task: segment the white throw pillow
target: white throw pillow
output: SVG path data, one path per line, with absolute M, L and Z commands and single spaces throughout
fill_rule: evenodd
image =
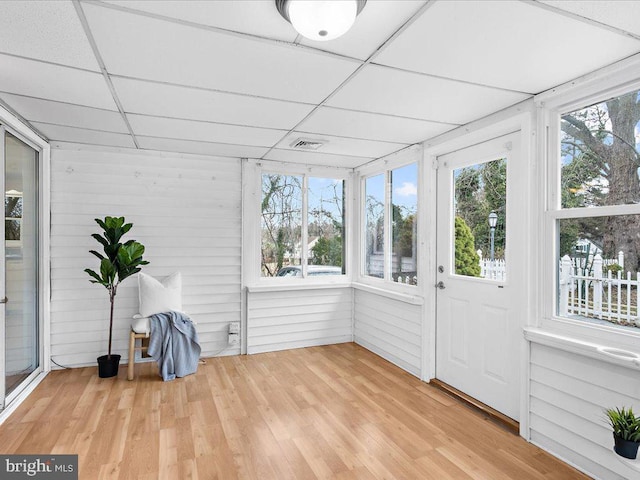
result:
M 159 313 L 171 311 L 182 311 L 181 290 L 181 276 L 180 272 L 176 272 L 164 278 L 161 282 L 150 276 L 143 273 L 138 273 L 139 293 L 139 311 L 141 316 L 146 317 Z

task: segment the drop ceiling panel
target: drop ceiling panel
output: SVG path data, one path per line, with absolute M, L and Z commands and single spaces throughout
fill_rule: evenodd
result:
M 324 153 L 299 151 L 278 149 L 272 149 L 263 159 L 307 165 L 330 166 L 349 168 L 354 168 L 373 160 L 373 157 L 368 158 L 364 157 L 349 156 L 343 155 L 333 155 Z
M 376 57 L 376 63 L 503 88 L 532 93 L 538 93 L 640 51 L 640 41 L 550 11 L 525 2 L 505 2 L 444 1 L 436 3 Z
M 322 107 L 317 110 L 297 128 L 299 131 L 342 136 L 407 144 L 416 143 L 453 129 L 456 125 L 439 123 L 400 117 L 344 110 L 328 107 Z
M 364 60 L 377 50 L 379 46 L 418 11 L 426 2 L 422 0 L 418 1 L 406 0 L 402 1 L 394 0 L 377 0 L 375 1 L 368 1 L 352 27 L 345 35 L 329 42 L 318 42 L 302 38 L 302 44 L 348 56 Z M 289 29 L 293 30 L 290 24 Z
M 49 140 L 105 146 L 126 147 L 135 148 L 135 145 L 130 135 L 77 128 L 48 124 L 33 121 L 32 125 L 45 135 Z
M 326 141 L 326 143 L 319 148 L 318 153 L 345 155 L 367 157 L 381 157 L 401 149 L 405 147 L 405 144 L 365 140 L 327 135 L 310 134 L 298 131 L 293 131 L 280 141 L 275 148 L 284 149 L 294 149 L 291 145 L 299 138 L 310 140 Z
M 109 72 L 113 74 L 255 95 L 304 102 L 320 102 L 357 68 L 358 62 L 340 59 L 298 47 L 255 40 L 167 22 L 93 5 L 84 6 L 92 31 Z
M 40 62 L 0 54 L 0 91 L 19 94 L 52 100 L 89 106 L 111 110 L 117 110 L 116 106 L 102 75 L 98 73 L 47 64 Z
M 197 121 L 183 120 L 131 114 L 126 114 L 135 135 L 147 136 L 231 144 L 270 147 L 276 144 L 288 131 L 282 130 L 266 129 Z
M 71 1 L 46 2 L 42 1 L 0 1 L 0 51 L 6 53 L 43 60 L 100 72 L 99 67 L 75 10 Z
M 166 138 L 154 138 L 141 136 L 137 138 L 140 148 L 144 149 L 162 151 L 218 156 L 241 158 L 247 157 L 252 158 L 259 158 L 267 152 L 269 148 L 264 148 L 248 146 L 189 141 L 185 140 L 178 140 Z
M 347 84 L 341 89 L 326 103 L 330 106 L 429 120 L 455 124 L 464 124 L 526 99 L 529 95 L 469 84 L 373 65 L 369 65 L 364 68 Z
M 640 2 L 636 1 L 622 0 L 591 0 L 587 1 L 583 0 L 540 0 L 544 3 L 581 16 L 604 23 L 609 25 L 640 36 Z
M 0 98 L 27 120 L 32 121 L 49 123 L 121 133 L 129 133 L 126 125 L 121 115 L 117 112 L 56 102 L 17 95 L 0 93 Z
M 107 3 L 186 21 L 264 37 L 293 42 L 297 35 L 289 23 L 284 20 L 276 10 L 274 2 L 261 0 L 223 0 L 192 2 L 185 8 L 184 0 L 123 0 L 117 1 L 111 0 Z
M 116 77 L 112 80 L 125 112 L 138 113 L 159 116 L 198 120 L 273 128 L 290 129 L 299 123 L 315 107 L 312 105 L 273 100 L 243 95 L 222 93 L 193 88 L 175 86 Z

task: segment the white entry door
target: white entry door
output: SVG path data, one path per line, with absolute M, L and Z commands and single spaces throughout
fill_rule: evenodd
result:
M 523 344 L 522 330 L 525 305 L 519 303 L 523 295 L 523 256 L 527 254 L 520 248 L 526 220 L 524 208 L 524 170 L 519 157 L 519 134 L 515 133 L 438 157 L 437 269 L 436 377 L 515 420 L 519 420 L 520 384 L 520 350 Z

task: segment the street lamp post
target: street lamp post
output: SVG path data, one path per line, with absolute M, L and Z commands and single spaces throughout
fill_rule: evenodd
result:
M 493 267 L 494 257 L 494 252 L 495 230 L 497 225 L 498 217 L 496 213 L 493 210 L 489 215 L 488 220 L 490 228 L 490 258 L 491 264 Z

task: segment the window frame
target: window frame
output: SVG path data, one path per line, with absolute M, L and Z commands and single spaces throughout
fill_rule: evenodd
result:
M 637 67 L 628 69 L 629 65 L 621 64 L 617 75 L 607 73 L 588 79 L 584 83 L 570 86 L 565 90 L 561 88 L 536 96 L 535 101 L 539 112 L 538 125 L 539 131 L 544 132 L 540 139 L 539 148 L 543 162 L 539 179 L 544 192 L 543 211 L 541 218 L 543 227 L 540 231 L 539 240 L 543 246 L 542 253 L 544 261 L 540 262 L 539 277 L 542 283 L 541 327 L 584 338 L 610 341 L 623 347 L 640 340 L 640 328 L 598 324 L 583 320 L 560 316 L 558 312 L 559 297 L 558 293 L 559 281 L 558 261 L 560 244 L 557 240 L 559 233 L 558 220 L 640 214 L 640 204 L 569 208 L 562 208 L 561 201 L 561 117 L 567 114 L 627 93 L 640 89 L 640 80 L 637 75 Z M 624 82 L 626 76 L 631 77 Z
M 422 152 L 419 148 L 409 153 L 416 153 L 407 155 L 402 152 L 396 158 L 386 159 L 379 165 L 361 169 L 359 181 L 360 197 L 358 205 L 359 221 L 358 231 L 359 237 L 357 248 L 360 253 L 358 257 L 358 282 L 363 284 L 415 294 L 419 292 L 421 272 L 419 262 L 421 246 L 420 236 L 422 219 L 421 211 L 423 194 L 422 168 Z M 393 245 L 392 230 L 392 176 L 390 172 L 414 164 L 416 165 L 417 173 L 416 226 L 415 230 L 416 234 L 415 244 L 416 252 L 418 284 L 416 285 L 394 282 L 392 278 L 392 263 L 393 259 L 392 252 Z M 366 274 L 367 237 L 366 228 L 366 180 L 375 176 L 384 175 L 384 205 L 383 209 L 384 217 L 383 225 L 384 245 L 384 270 L 382 278 Z
M 348 285 L 351 281 L 351 267 L 350 260 L 352 256 L 350 247 L 352 208 L 351 196 L 353 179 L 353 174 L 352 170 L 336 167 L 323 167 L 307 166 L 271 161 L 264 161 L 245 160 L 244 175 L 255 177 L 252 182 L 255 189 L 253 195 L 244 198 L 246 202 L 249 198 L 253 205 L 248 208 L 253 211 L 254 223 L 256 229 L 254 250 L 252 264 L 245 273 L 249 278 L 247 283 L 251 288 L 276 286 L 289 287 L 309 285 Z M 302 177 L 302 228 L 301 243 L 303 247 L 301 255 L 302 276 L 264 277 L 261 272 L 261 250 L 262 246 L 261 233 L 261 217 L 260 206 L 262 198 L 262 181 L 263 175 L 273 174 Z M 321 275 L 311 276 L 307 275 L 309 253 L 308 248 L 308 177 L 342 180 L 343 184 L 344 209 L 343 216 L 343 235 L 344 253 L 343 262 L 345 273 L 338 275 Z

